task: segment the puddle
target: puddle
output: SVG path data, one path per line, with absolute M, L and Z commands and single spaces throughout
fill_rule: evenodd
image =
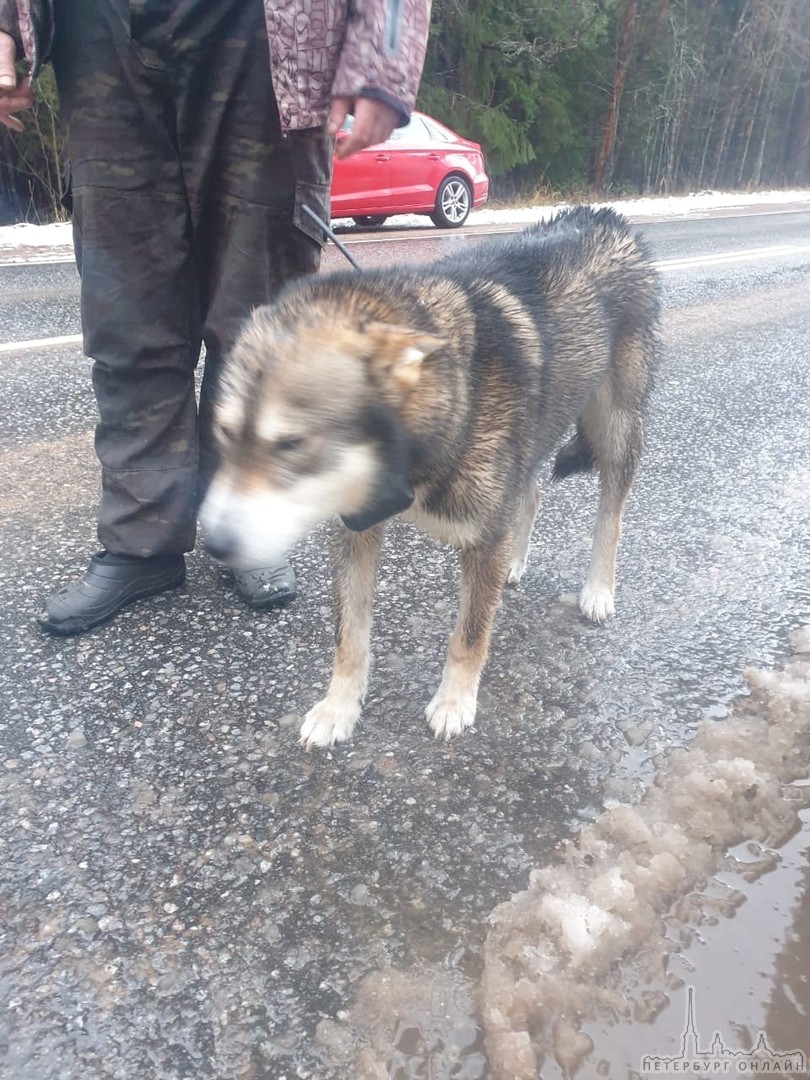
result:
M 615 802 L 566 845 L 561 860 L 531 873 L 530 885 L 492 911 L 482 956 L 451 956 L 443 967 L 380 970 L 362 982 L 353 1008 L 322 1026 L 318 1036 L 360 1080 L 478 1080 L 530 1080 L 575 1077 L 639 1078 L 658 1075 L 804 1075 L 810 1053 L 810 825 L 808 769 L 810 738 L 810 626 L 791 635 L 795 653 L 778 673 L 752 668 L 745 675 L 751 692 L 734 703 L 725 717 L 702 722 L 691 746 L 660 756 L 652 784 L 637 805 Z
M 797 1077 L 810 1074 L 810 811 L 799 811 L 801 825 L 796 834 L 776 850 L 749 843 L 731 852 L 740 865 L 736 872 L 719 872 L 707 889 L 683 900 L 680 914 L 670 915 L 668 931 L 675 948 L 668 959 L 666 976 L 636 981 L 633 1011 L 629 1018 L 609 1017 L 583 1027 L 594 1046 L 589 1058 L 582 1066 L 580 1075 L 619 1078 L 677 1075 L 676 1071 L 702 1075 L 773 1075 Z M 552 1063 L 541 1072 L 546 1080 L 566 1074 Z M 630 964 L 624 974 L 631 981 Z

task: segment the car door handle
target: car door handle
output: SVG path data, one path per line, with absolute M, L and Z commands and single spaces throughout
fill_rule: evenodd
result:
M 375 154 L 375 160 L 381 162 L 385 162 L 390 160 L 390 156 L 386 154 Z
M 441 160 L 440 156 L 436 153 L 432 153 L 428 154 L 428 160 L 433 161 L 437 161 Z

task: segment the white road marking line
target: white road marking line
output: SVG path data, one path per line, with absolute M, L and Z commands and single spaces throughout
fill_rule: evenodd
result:
M 810 254 L 810 245 L 777 245 L 765 248 L 745 249 L 731 252 L 694 256 L 655 262 L 655 267 L 662 271 L 718 266 L 734 262 L 742 262 L 788 255 Z M 38 339 L 0 344 L 0 354 L 35 349 L 73 345 L 81 345 L 83 340 L 81 335 L 67 335 L 59 337 Z
M 33 349 L 41 349 L 69 345 L 81 345 L 83 341 L 82 335 L 67 335 L 64 336 L 5 343 L 0 344 L 0 353 L 8 353 Z
M 768 258 L 783 255 L 794 255 L 810 253 L 810 245 L 777 245 L 769 247 L 752 249 L 742 249 L 738 251 L 694 256 L 677 259 L 659 261 L 654 264 L 658 270 L 686 269 L 717 265 L 738 261 L 749 261 Z

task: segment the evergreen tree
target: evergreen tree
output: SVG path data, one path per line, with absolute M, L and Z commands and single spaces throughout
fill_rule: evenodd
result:
M 576 0 L 562 5 L 554 0 L 522 0 L 508 5 L 497 0 L 473 0 L 469 5 L 456 0 L 434 0 L 431 35 L 420 97 L 420 106 L 484 145 L 492 177 L 517 176 L 556 184 L 580 180 L 587 151 L 587 132 L 581 121 L 591 113 L 594 97 L 599 94 L 598 51 L 607 35 L 616 0 Z

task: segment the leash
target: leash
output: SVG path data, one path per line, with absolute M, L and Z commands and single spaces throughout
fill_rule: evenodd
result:
M 336 246 L 357 272 L 362 272 L 361 268 L 347 248 L 328 225 L 307 205 L 303 205 L 302 210 L 320 227 L 323 232 Z

